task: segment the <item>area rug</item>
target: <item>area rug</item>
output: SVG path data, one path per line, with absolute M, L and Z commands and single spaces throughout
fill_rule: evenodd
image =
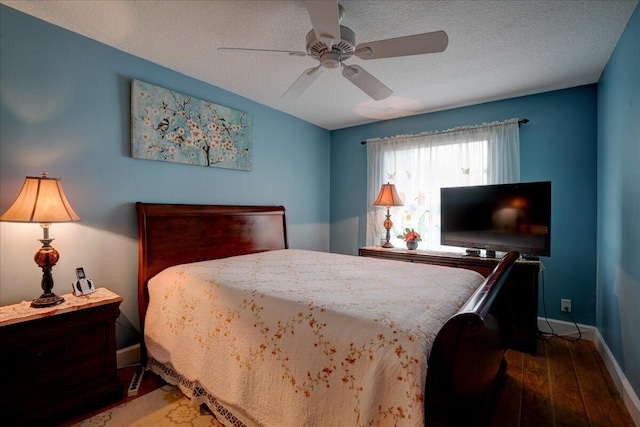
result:
M 154 426 L 154 427 L 175 425 L 201 427 L 199 426 L 223 427 L 213 415 L 197 406 L 192 405 L 187 397 L 183 395 L 176 386 L 166 385 L 157 390 L 123 404 L 104 411 L 94 416 L 76 424 L 72 427 L 93 427 Z

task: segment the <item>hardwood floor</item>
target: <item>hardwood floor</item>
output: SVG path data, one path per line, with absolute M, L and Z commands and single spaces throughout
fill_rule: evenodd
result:
M 569 341 L 556 337 L 550 340 L 538 339 L 538 355 L 534 356 L 510 350 L 506 354 L 508 364 L 506 380 L 498 396 L 492 427 L 544 427 L 551 426 L 632 427 L 634 424 L 602 360 L 593 343 L 589 341 Z M 142 379 L 139 396 L 161 387 L 164 383 L 159 377 L 147 371 Z M 126 368 L 118 371 L 126 391 L 136 368 Z M 102 410 L 80 416 L 59 425 L 69 426 Z M 119 405 L 132 397 L 111 406 Z
M 587 426 L 628 427 L 634 424 L 593 342 L 583 340 L 575 341 L 555 337 L 551 339 L 538 339 L 538 355 L 534 356 L 509 350 L 506 355 L 507 363 L 507 378 L 499 394 L 493 420 L 492 426 Z

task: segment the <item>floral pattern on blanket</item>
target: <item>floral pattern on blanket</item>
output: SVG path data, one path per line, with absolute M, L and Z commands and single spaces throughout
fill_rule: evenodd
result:
M 423 424 L 424 385 L 428 352 L 439 329 L 462 305 L 482 281 L 480 274 L 466 270 L 299 250 L 282 250 L 172 267 L 149 281 L 150 304 L 146 319 L 145 338 L 150 357 L 208 392 L 247 425 L 282 426 L 324 425 L 341 426 L 408 426 Z

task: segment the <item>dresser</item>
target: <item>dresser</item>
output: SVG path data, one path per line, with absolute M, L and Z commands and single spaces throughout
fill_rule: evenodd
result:
M 535 355 L 537 346 L 537 336 L 538 282 L 541 265 L 539 261 L 517 260 L 513 266 L 505 285 L 505 291 L 511 325 L 509 348 Z M 359 255 L 363 256 L 409 262 L 437 265 L 473 270 L 478 272 L 486 278 L 498 263 L 500 259 L 472 256 L 461 254 L 418 250 L 412 251 L 401 248 L 394 248 L 388 249 L 376 246 L 359 248 Z
M 0 346 L 1 352 L 0 375 L 2 382 L 0 396 L 2 419 L 10 425 L 52 425 L 61 417 L 80 410 L 85 411 L 123 399 L 123 385 L 117 376 L 115 321 L 119 315 L 119 306 L 123 298 L 103 288 L 99 288 L 93 294 L 77 297 L 72 294 L 63 295 L 65 301 L 58 306 L 46 308 L 31 308 L 29 302 L 0 307 Z

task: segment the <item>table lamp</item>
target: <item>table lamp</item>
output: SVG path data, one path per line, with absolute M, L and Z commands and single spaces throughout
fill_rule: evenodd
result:
M 390 231 L 393 225 L 389 208 L 392 206 L 403 206 L 403 202 L 397 192 L 394 184 L 387 183 L 382 185 L 381 189 L 376 199 L 373 204 L 375 206 L 384 206 L 387 208 L 386 219 L 383 224 L 383 225 L 386 230 L 386 242 L 381 246 L 384 248 L 391 248 L 395 247 L 390 242 Z
M 34 259 L 37 265 L 41 267 L 43 271 L 41 286 L 44 292 L 40 297 L 32 301 L 31 306 L 37 308 L 50 307 L 61 303 L 65 300 L 51 291 L 54 285 L 51 269 L 59 259 L 59 252 L 50 245 L 53 239 L 49 237 L 49 229 L 52 223 L 67 222 L 78 222 L 80 219 L 70 205 L 65 195 L 59 178 L 50 178 L 43 172 L 40 177 L 27 177 L 17 198 L 5 213 L 0 217 L 0 221 L 17 222 L 39 223 L 43 230 L 43 239 L 39 239 L 43 246 L 35 255 Z

